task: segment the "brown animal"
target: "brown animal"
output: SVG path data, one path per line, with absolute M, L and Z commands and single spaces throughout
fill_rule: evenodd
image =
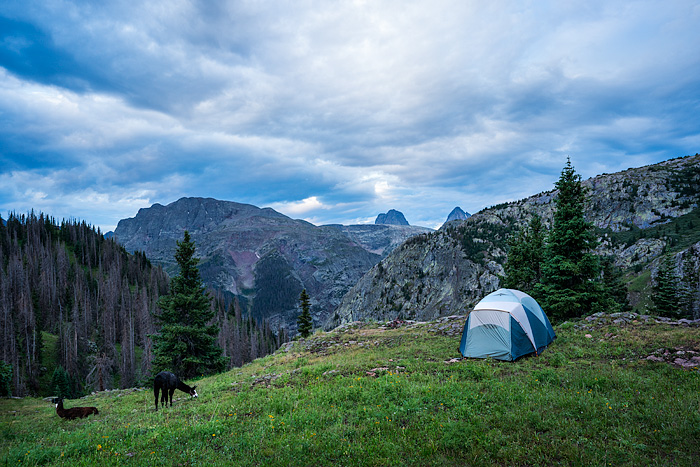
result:
M 54 399 L 56 406 L 56 412 L 60 417 L 65 419 L 72 420 L 78 418 L 85 418 L 92 414 L 96 415 L 99 413 L 97 407 L 75 407 L 67 409 L 63 408 L 63 398 Z

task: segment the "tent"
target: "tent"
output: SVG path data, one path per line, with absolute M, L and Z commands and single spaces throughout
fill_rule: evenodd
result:
M 512 361 L 522 356 L 533 353 L 538 354 L 552 342 L 556 336 L 550 322 L 537 302 L 526 293 L 512 289 L 499 289 L 483 298 L 469 315 L 465 324 L 459 349 L 463 357 L 478 358 L 492 358 L 500 360 Z

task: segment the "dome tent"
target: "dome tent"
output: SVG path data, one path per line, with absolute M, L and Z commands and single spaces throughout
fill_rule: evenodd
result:
M 491 358 L 508 361 L 512 361 L 522 356 L 533 353 L 538 354 L 550 344 L 556 336 L 550 322 L 537 302 L 526 293 L 512 289 L 499 289 L 483 298 L 469 315 L 465 324 L 459 350 L 464 357 L 477 358 Z

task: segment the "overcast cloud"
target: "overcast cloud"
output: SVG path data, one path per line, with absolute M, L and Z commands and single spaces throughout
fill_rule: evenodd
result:
M 156 202 L 166 205 L 184 196 L 202 196 L 272 207 L 283 213 L 319 224 L 372 222 L 378 213 L 398 208 L 411 224 L 438 227 L 456 205 L 470 212 L 552 188 L 568 156 L 583 178 L 700 152 L 700 3 L 696 1 L 394 1 L 125 1 L 108 2 L 6 0 L 0 3 L 0 215 L 36 209 L 59 218 L 79 218 L 108 231 L 119 221 Z

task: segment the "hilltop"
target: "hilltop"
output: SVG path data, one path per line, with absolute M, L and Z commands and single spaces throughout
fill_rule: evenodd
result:
M 66 406 L 86 405 L 99 407 L 100 415 L 72 422 L 58 419 L 51 404 L 40 399 L 0 400 L 0 446 L 8 462 L 29 465 L 195 465 L 286 466 L 307 465 L 388 466 L 515 465 L 646 465 L 693 466 L 700 462 L 700 372 L 697 365 L 682 367 L 675 360 L 700 361 L 700 344 L 697 325 L 666 322 L 649 317 L 628 314 L 623 316 L 600 315 L 555 326 L 558 338 L 543 354 L 509 363 L 486 360 L 456 360 L 459 333 L 465 317 L 451 317 L 429 322 L 354 323 L 290 343 L 273 354 L 226 373 L 195 381 L 201 397 L 195 400 L 177 391 L 173 407 L 155 412 L 150 388 L 96 393 L 81 400 L 67 401 Z

